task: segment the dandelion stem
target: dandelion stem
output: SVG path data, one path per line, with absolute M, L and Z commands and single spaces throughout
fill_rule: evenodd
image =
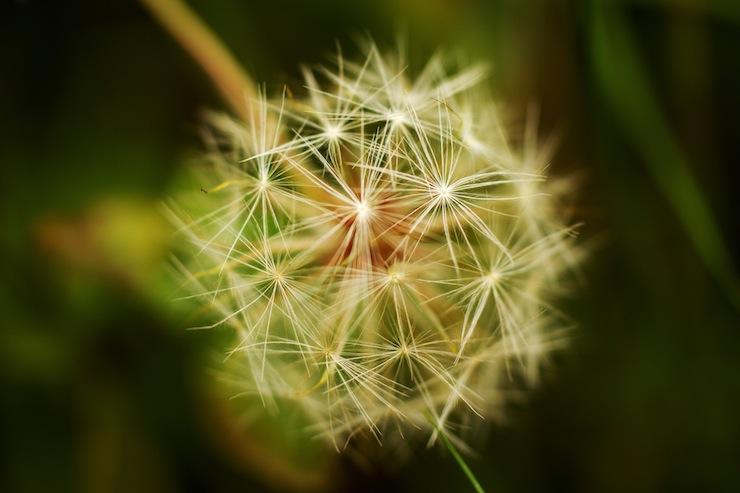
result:
M 182 0 L 139 0 L 160 23 L 195 60 L 212 80 L 232 109 L 246 121 L 249 121 L 251 104 L 248 102 L 257 100 L 255 86 L 251 79 L 242 69 L 227 49 L 220 41 Z
M 430 422 L 437 430 L 439 438 L 451 454 L 471 483 L 476 493 L 485 493 L 485 492 L 473 473 L 467 465 L 465 461 L 445 434 L 444 431 L 429 417 Z

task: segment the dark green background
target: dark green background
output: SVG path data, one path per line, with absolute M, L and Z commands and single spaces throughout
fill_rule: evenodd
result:
M 740 5 L 734 1 L 509 1 L 457 0 L 346 2 L 199 0 L 191 4 L 228 45 L 254 78 L 278 92 L 285 82 L 300 88 L 298 64 L 323 62 L 339 41 L 350 53 L 356 36 L 369 32 L 381 46 L 392 46 L 397 32 L 406 36 L 414 67 L 438 47 L 464 50 L 492 65 L 491 85 L 520 123 L 530 102 L 539 104 L 542 135 L 560 132 L 561 144 L 552 164 L 552 173 L 579 171 L 582 177 L 577 210 L 584 242 L 594 247 L 580 289 L 563 307 L 577 322 L 570 349 L 554 356 L 540 388 L 511 410 L 508 426 L 496 426 L 469 464 L 488 492 L 579 491 L 583 492 L 740 491 L 740 309 L 730 302 L 736 270 L 720 257 L 723 248 L 702 217 L 687 229 L 679 218 L 708 207 L 727 251 L 738 252 L 740 163 Z M 181 330 L 185 317 L 168 307 L 167 283 L 158 278 L 157 267 L 167 252 L 148 207 L 165 197 L 178 170 L 201 150 L 198 132 L 201 109 L 224 106 L 203 73 L 134 1 L 3 1 L 0 5 L 0 442 L 0 492 L 73 491 L 262 491 L 268 488 L 215 444 L 203 415 L 200 376 L 213 336 Z M 400 473 L 366 473 L 344 463 L 340 489 L 351 491 L 467 491 L 468 483 L 452 459 L 434 450 L 420 451 Z M 101 246 L 107 230 L 101 223 L 118 227 L 118 247 Z M 129 253 L 127 227 L 142 252 Z

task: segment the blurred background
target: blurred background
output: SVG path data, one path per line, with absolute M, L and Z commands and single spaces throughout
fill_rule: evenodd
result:
M 540 135 L 561 141 L 549 173 L 580 173 L 577 211 L 583 242 L 593 248 L 581 287 L 562 307 L 577 323 L 570 348 L 553 356 L 540 387 L 511 409 L 506 426 L 492 426 L 468 464 L 488 492 L 617 492 L 740 491 L 740 291 L 738 285 L 740 154 L 740 3 L 734 0 L 474 0 L 284 1 L 192 0 L 188 2 L 226 43 L 253 78 L 275 93 L 286 83 L 300 88 L 299 64 L 325 62 L 338 42 L 351 54 L 358 35 L 370 33 L 380 46 L 393 47 L 398 33 L 407 40 L 413 70 L 438 48 L 459 50 L 492 66 L 490 84 L 514 122 L 512 133 L 521 132 L 528 108 L 538 107 Z M 473 491 L 455 462 L 442 450 L 421 451 L 400 471 L 361 469 L 337 456 L 307 472 L 281 462 L 278 451 L 266 452 L 234 437 L 227 419 L 202 389 L 213 334 L 183 331 L 185 316 L 168 301 L 172 287 L 161 271 L 170 241 L 157 209 L 179 171 L 203 150 L 199 135 L 202 109 L 226 107 L 202 71 L 135 1 L 3 0 L 0 11 L 0 492 L 85 492 L 280 491 L 298 484 L 339 491 Z

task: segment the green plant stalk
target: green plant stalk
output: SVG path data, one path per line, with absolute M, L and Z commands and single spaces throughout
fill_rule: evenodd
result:
M 193 58 L 213 82 L 233 111 L 245 123 L 260 121 L 260 99 L 255 83 L 244 71 L 225 46 L 182 0 L 139 0 L 153 16 Z M 298 174 L 292 177 L 300 184 L 306 180 L 304 175 Z M 230 185 L 222 182 L 217 188 Z M 261 122 L 268 125 L 275 122 Z
M 234 112 L 245 121 L 249 121 L 252 107 L 251 101 L 257 101 L 256 87 L 252 80 L 242 69 L 229 52 L 219 40 L 185 3 L 179 0 L 139 0 L 159 22 L 196 61 L 214 83 Z
M 485 493 L 485 492 L 468 466 L 460 454 L 442 431 L 440 431 L 438 435 L 445 446 L 457 462 L 477 493 Z

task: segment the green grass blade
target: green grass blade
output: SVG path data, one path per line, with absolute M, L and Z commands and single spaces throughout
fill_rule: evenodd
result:
M 591 55 L 599 85 L 626 134 L 641 154 L 658 186 L 685 229 L 706 269 L 716 280 L 736 308 L 740 311 L 740 283 L 729 252 L 716 221 L 683 153 L 660 109 L 651 87 L 648 75 L 636 44 L 616 7 L 606 10 L 599 1 L 592 1 L 591 6 Z

